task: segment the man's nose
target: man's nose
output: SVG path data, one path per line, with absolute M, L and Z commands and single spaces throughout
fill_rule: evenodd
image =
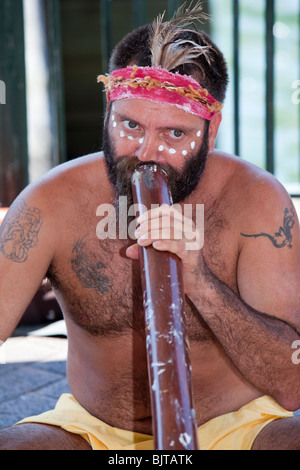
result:
M 141 139 L 139 141 L 138 147 L 136 151 L 136 155 L 140 161 L 157 161 L 159 157 L 158 145 L 156 137 L 147 135 L 149 136 L 145 136 Z

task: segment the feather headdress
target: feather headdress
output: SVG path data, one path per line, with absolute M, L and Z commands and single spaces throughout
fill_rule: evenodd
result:
M 179 8 L 170 21 L 163 21 L 165 13 L 159 15 L 152 25 L 149 40 L 149 46 L 152 56 L 152 66 L 159 66 L 170 71 L 175 69 L 184 64 L 191 63 L 201 66 L 194 60 L 203 54 L 210 65 L 210 46 L 202 46 L 191 40 L 185 39 L 178 39 L 179 32 L 184 29 L 190 31 L 189 27 L 194 26 L 195 21 L 201 22 L 210 18 L 203 11 L 202 1 L 198 1 L 193 8 L 192 3 L 186 8 L 186 2 Z
M 149 36 L 149 46 L 152 56 L 151 66 L 128 66 L 122 69 L 115 70 L 109 75 L 98 77 L 98 82 L 104 82 L 107 93 L 107 101 L 114 100 L 139 98 L 174 105 L 188 112 L 199 116 L 210 121 L 224 106 L 219 102 L 189 74 L 181 74 L 177 69 L 182 65 L 190 63 L 196 64 L 202 70 L 201 64 L 195 61 L 202 55 L 210 66 L 212 60 L 210 56 L 211 46 L 201 45 L 191 39 L 192 35 L 181 33 L 186 31 L 196 33 L 195 29 L 187 29 L 197 21 L 207 20 L 208 16 L 203 12 L 202 3 L 198 0 L 194 7 L 186 7 L 186 3 L 178 10 L 170 21 L 163 22 L 164 15 L 160 15 L 152 25 Z

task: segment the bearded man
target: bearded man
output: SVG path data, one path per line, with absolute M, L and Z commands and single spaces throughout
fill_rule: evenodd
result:
M 228 78 L 226 65 L 222 54 L 206 34 L 188 28 L 194 20 L 201 18 L 201 9 L 198 5 L 167 23 L 160 17 L 154 24 L 141 27 L 124 38 L 111 55 L 109 75 L 98 77 L 106 86 L 108 105 L 105 123 L 103 152 L 81 158 L 58 167 L 24 190 L 11 207 L 0 231 L 0 340 L 5 341 L 12 332 L 45 275 L 49 278 L 65 316 L 69 347 L 67 366 L 68 383 L 72 394 L 63 394 L 54 410 L 22 421 L 19 425 L 0 431 L 0 449 L 153 449 L 152 424 L 146 353 L 143 303 L 137 247 L 152 245 L 156 250 L 174 253 L 181 259 L 186 303 L 186 321 L 190 350 L 195 409 L 200 449 L 300 449 L 300 419 L 292 414 L 300 405 L 300 368 L 292 362 L 293 344 L 300 339 L 300 256 L 299 223 L 289 195 L 273 176 L 247 162 L 214 149 Z M 185 247 L 198 229 L 188 224 L 190 232 L 185 231 L 184 216 L 179 210 L 175 217 L 164 217 L 172 208 L 166 206 L 164 214 L 154 209 L 139 217 L 135 240 L 99 239 L 96 235 L 96 210 L 101 205 L 114 204 L 120 195 L 130 196 L 130 176 L 139 163 L 150 161 L 160 164 L 168 173 L 175 203 L 203 204 L 205 209 L 205 241 L 202 249 L 190 250 Z M 182 228 L 183 237 L 164 239 L 160 230 L 148 231 L 151 224 L 157 225 Z

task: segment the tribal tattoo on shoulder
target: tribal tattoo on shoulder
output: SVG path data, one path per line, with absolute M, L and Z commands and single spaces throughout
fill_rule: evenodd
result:
M 41 212 L 38 208 L 28 207 L 24 200 L 21 200 L 16 207 L 12 208 L 0 229 L 0 252 L 7 258 L 16 263 L 23 263 L 27 261 L 30 250 L 36 246 L 38 242 L 38 235 L 43 222 Z
M 250 235 L 241 233 L 242 237 L 252 238 L 265 237 L 269 239 L 272 243 L 274 247 L 278 248 L 282 248 L 287 246 L 288 248 L 292 248 L 292 230 L 295 224 L 295 213 L 293 208 L 290 209 L 286 208 L 284 212 L 283 224 L 280 226 L 278 231 L 272 235 L 264 232 L 257 234 Z

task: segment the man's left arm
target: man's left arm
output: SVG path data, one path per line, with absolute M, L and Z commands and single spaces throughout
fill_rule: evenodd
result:
M 258 389 L 274 398 L 285 408 L 291 411 L 300 408 L 300 367 L 292 362 L 293 343 L 300 340 L 300 243 L 299 224 L 296 212 L 289 198 L 286 196 L 278 201 L 271 211 L 260 210 L 259 220 L 254 220 L 241 234 L 241 244 L 237 267 L 237 281 L 239 296 L 234 292 L 211 272 L 202 258 L 200 265 L 199 289 L 189 296 L 218 339 L 227 354 L 244 377 Z
M 203 294 L 189 296 L 219 341 L 226 353 L 246 380 L 263 393 L 271 396 L 286 409 L 293 411 L 300 407 L 300 366 L 293 363 L 292 359 L 294 342 L 300 340 L 299 328 L 296 321 L 297 313 L 291 308 L 292 302 L 287 301 L 284 310 L 286 320 L 272 314 L 274 308 L 265 313 L 266 309 L 257 310 L 244 300 L 216 277 L 204 264 L 204 275 L 200 288 Z M 272 298 L 275 306 L 279 296 L 283 300 L 284 295 L 276 290 L 274 285 L 270 289 L 265 281 L 266 295 Z M 291 312 L 291 320 L 289 321 L 287 312 Z
M 184 249 L 184 240 L 161 240 L 159 231 L 147 235 L 146 240 L 139 239 L 138 243 L 144 245 L 152 244 L 156 249 L 175 253 L 182 259 L 186 293 L 217 338 L 228 356 L 248 382 L 265 394 L 272 396 L 281 405 L 290 411 L 300 408 L 300 366 L 293 363 L 292 359 L 294 342 L 300 340 L 300 237 L 299 224 L 295 210 L 287 194 L 275 190 L 275 194 L 266 195 L 263 207 L 256 207 L 256 215 L 249 218 L 239 232 L 240 250 L 237 266 L 237 274 L 238 294 L 218 279 L 208 267 L 201 252 L 189 252 Z M 156 219 L 155 210 L 141 217 L 142 233 L 147 230 L 146 218 Z M 180 213 L 174 223 L 182 223 Z

